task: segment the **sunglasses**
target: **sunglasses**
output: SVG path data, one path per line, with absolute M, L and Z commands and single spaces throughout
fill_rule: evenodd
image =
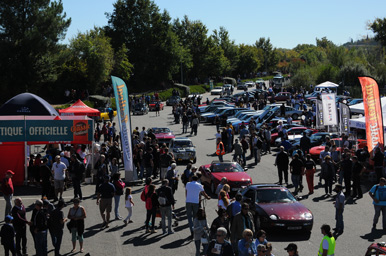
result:
M 222 237 L 224 235 L 220 234 L 216 234 L 217 237 Z

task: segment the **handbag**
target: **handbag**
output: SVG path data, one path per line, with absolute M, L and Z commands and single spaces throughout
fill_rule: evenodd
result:
M 71 233 L 71 229 L 73 228 L 77 228 L 77 221 L 75 220 L 70 220 L 69 224 L 68 222 L 67 224 L 67 228 L 68 228 L 70 233 Z M 79 210 L 80 207 L 77 207 L 79 208 L 75 211 L 74 216 L 76 215 L 78 210 Z
M 204 244 L 208 244 L 209 242 L 209 236 L 206 230 L 204 230 L 202 235 L 201 238 L 201 243 Z

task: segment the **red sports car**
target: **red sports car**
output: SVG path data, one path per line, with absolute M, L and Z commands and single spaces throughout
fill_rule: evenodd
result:
M 288 135 L 302 135 L 304 131 L 308 132 L 310 134 L 316 133 L 318 130 L 310 128 L 304 127 L 292 127 L 287 130 Z M 273 145 L 278 137 L 278 133 L 275 133 L 271 134 L 271 144 Z
M 310 154 L 313 159 L 318 161 L 320 156 L 320 152 L 325 150 L 325 143 L 322 144 L 322 145 L 314 147 L 310 149 Z M 356 149 L 364 148 L 364 146 L 367 146 L 367 141 L 362 139 L 358 139 L 357 141 L 349 140 L 352 150 L 352 151 Z M 340 138 L 333 138 L 335 139 L 331 139 L 331 141 L 334 141 L 336 146 L 337 146 L 337 151 L 342 151 L 343 144 L 342 143 L 342 139 Z
M 164 104 L 160 101 L 151 101 L 149 105 L 149 109 L 150 111 L 154 111 L 156 110 L 156 106 L 158 102 L 159 104 L 160 110 L 163 110 L 164 108 Z
M 226 177 L 231 188 L 231 191 L 237 191 L 242 188 L 252 184 L 252 179 L 246 172 L 246 167 L 245 169 L 236 162 L 224 161 L 225 162 L 214 161 L 210 164 L 200 166 L 199 170 L 202 174 L 201 181 L 204 186 L 210 187 L 212 193 L 215 193 L 217 187 L 223 177 Z
M 170 129 L 166 127 L 167 128 L 161 127 L 163 128 L 158 127 L 154 127 L 152 128 L 151 128 L 155 136 L 158 141 L 158 144 L 162 145 L 161 144 L 165 143 L 168 145 L 171 139 L 175 138 L 175 136 Z
M 241 192 L 244 200 L 249 198 L 253 204 L 249 206 L 251 210 L 256 212 L 259 220 L 255 219 L 256 229 L 270 230 L 273 228 L 285 230 L 304 230 L 311 232 L 313 224 L 313 216 L 312 212 L 299 202 L 296 199 L 286 187 L 274 184 L 255 184 L 249 186 L 242 191 Z
M 366 256 L 379 256 L 386 255 L 386 244 L 385 242 L 381 242 L 379 243 L 373 243 L 369 246 L 365 255 Z

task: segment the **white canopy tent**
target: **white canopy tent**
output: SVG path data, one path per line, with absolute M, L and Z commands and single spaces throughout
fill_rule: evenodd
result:
M 359 129 L 366 129 L 366 123 L 365 116 L 349 120 L 349 127 Z M 350 106 L 351 113 L 355 113 L 364 115 L 364 107 L 363 103 L 359 103 L 352 106 Z M 382 111 L 383 118 L 384 132 L 386 132 L 386 97 L 382 97 L 381 99 Z
M 314 87 L 317 88 L 338 88 L 339 86 L 339 85 L 329 81 L 325 81 L 327 82 L 324 82 Z
M 363 103 L 360 103 L 350 106 L 350 109 L 351 113 L 357 114 L 361 114 L 364 115 L 364 105 Z M 386 97 L 382 97 L 381 100 L 382 110 L 384 114 L 386 111 Z

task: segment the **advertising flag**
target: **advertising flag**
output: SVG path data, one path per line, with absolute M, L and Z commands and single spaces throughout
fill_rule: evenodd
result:
M 374 148 L 378 145 L 383 152 L 384 138 L 383 127 L 382 112 L 381 101 L 380 101 L 378 85 L 374 79 L 369 77 L 358 77 L 362 88 L 364 109 L 366 124 L 366 131 L 367 143 L 369 152 L 372 152 Z
M 323 113 L 322 109 L 323 109 L 322 101 L 317 99 L 316 102 L 316 125 L 317 129 L 320 129 L 324 128 L 323 117 Z
M 349 106 L 343 103 L 340 103 L 340 120 L 341 132 L 343 132 L 347 134 L 350 132 L 349 127 L 349 123 L 350 117 L 351 115 Z
M 321 95 L 323 108 L 323 121 L 324 125 L 336 125 L 338 124 L 337 115 L 337 110 L 336 105 L 335 94 L 323 94 Z
M 123 155 L 125 174 L 125 180 L 133 180 L 134 174 L 133 165 L 132 150 L 131 131 L 129 105 L 129 101 L 127 89 L 125 82 L 121 79 L 117 77 L 111 76 L 117 108 L 117 114 L 119 122 L 120 132 L 121 130 L 121 136 Z

